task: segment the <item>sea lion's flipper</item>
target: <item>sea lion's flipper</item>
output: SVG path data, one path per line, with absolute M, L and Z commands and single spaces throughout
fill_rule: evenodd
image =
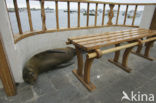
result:
M 64 63 L 56 67 L 59 68 L 63 68 L 71 65 L 75 62 L 66 62 L 68 63 Z
M 65 51 L 61 50 L 47 50 L 46 53 L 65 53 Z

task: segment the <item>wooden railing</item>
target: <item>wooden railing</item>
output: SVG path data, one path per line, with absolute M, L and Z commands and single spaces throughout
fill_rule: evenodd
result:
M 41 14 L 42 26 L 42 30 L 35 31 L 33 28 L 31 13 L 29 0 L 26 0 L 27 9 L 29 24 L 30 29 L 29 32 L 23 32 L 22 29 L 20 17 L 18 9 L 17 0 L 13 0 L 14 4 L 15 11 L 18 27 L 19 33 L 15 35 L 14 34 L 15 39 L 15 43 L 20 40 L 26 37 L 31 36 L 37 34 L 39 34 L 49 32 L 53 32 L 69 30 L 85 29 L 92 28 L 96 28 L 108 26 L 118 26 L 137 27 L 139 26 L 135 25 L 135 20 L 138 6 L 149 5 L 155 5 L 153 4 L 143 3 L 137 4 L 139 3 L 116 3 L 104 2 L 98 1 L 80 0 L 35 0 L 33 1 L 40 2 L 41 6 Z M 56 28 L 54 29 L 47 29 L 46 24 L 46 20 L 45 9 L 44 5 L 45 1 L 48 1 L 55 2 L 55 6 L 56 20 Z M 65 28 L 60 28 L 59 21 L 59 13 L 58 2 L 66 2 L 67 4 L 67 11 L 68 18 L 67 27 Z M 71 27 L 70 16 L 70 3 L 72 2 L 77 2 L 78 4 L 78 9 L 77 11 L 78 15 L 77 19 L 78 19 L 77 27 Z M 81 3 L 87 3 L 87 19 L 86 26 L 80 26 L 80 11 Z M 89 16 L 90 5 L 91 3 L 96 5 L 95 10 L 95 18 L 94 25 L 92 26 L 89 25 Z M 133 16 L 131 25 L 127 25 L 126 23 L 127 19 L 127 15 L 128 11 L 130 5 L 136 6 L 135 7 L 134 14 Z M 102 20 L 101 25 L 97 25 L 97 19 L 98 5 L 101 4 L 103 5 L 102 18 Z M 120 9 L 122 5 L 126 6 L 125 15 L 124 14 L 123 24 L 119 24 L 118 22 L 120 18 L 119 19 Z M 113 16 L 114 18 L 114 14 L 113 10 L 115 5 L 117 5 L 118 6 L 116 19 L 115 22 L 112 22 Z M 105 25 L 104 20 L 105 22 L 106 5 L 109 5 L 108 21 Z

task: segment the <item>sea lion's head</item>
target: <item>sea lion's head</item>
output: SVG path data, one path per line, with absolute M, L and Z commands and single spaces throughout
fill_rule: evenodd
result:
M 34 69 L 28 67 L 24 67 L 23 74 L 23 78 L 26 83 L 30 84 L 34 84 L 36 82 L 38 75 L 39 74 L 35 71 L 34 70 Z
M 69 54 L 74 57 L 76 54 L 76 49 L 75 49 L 71 47 L 67 47 L 67 50 L 68 54 Z

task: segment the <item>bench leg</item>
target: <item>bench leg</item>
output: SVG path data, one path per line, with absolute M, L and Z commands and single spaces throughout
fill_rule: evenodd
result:
M 155 60 L 155 59 L 149 56 L 150 50 L 152 47 L 154 43 L 154 41 L 152 41 L 145 44 L 146 48 L 145 46 L 145 50 L 144 54 L 141 54 L 141 51 L 142 47 L 141 50 L 139 46 L 141 45 L 139 45 L 136 52 L 134 51 L 132 51 L 132 53 L 139 56 L 152 61 Z
M 123 55 L 122 62 L 121 64 L 118 60 L 119 59 L 119 55 L 120 51 L 115 52 L 115 55 L 113 60 L 111 59 L 109 59 L 109 63 L 110 62 L 114 64 L 119 67 L 125 71 L 129 73 L 131 72 L 131 69 L 127 66 L 128 62 L 128 57 L 130 53 L 133 48 L 134 47 L 129 47 L 131 48 L 127 48 L 124 53 Z
M 90 82 L 90 71 L 92 63 L 94 59 L 88 59 L 86 56 L 85 66 L 83 70 L 83 57 L 82 53 L 79 48 L 76 47 L 77 56 L 78 66 L 77 64 L 78 68 L 79 69 L 74 69 L 73 72 L 75 76 L 79 79 L 86 88 L 90 91 L 94 90 L 96 88 L 95 85 Z M 84 69 L 84 74 L 83 72 Z
M 78 65 L 77 71 L 78 75 L 82 76 L 83 74 L 83 56 L 81 51 L 77 46 L 76 48 L 77 60 L 78 62 L 77 67 Z

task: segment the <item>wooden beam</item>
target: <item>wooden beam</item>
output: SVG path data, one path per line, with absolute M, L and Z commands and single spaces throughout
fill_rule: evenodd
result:
M 121 3 L 117 2 L 108 2 L 97 0 L 99 1 L 93 0 L 58 0 L 57 1 L 62 2 L 67 2 L 68 1 L 72 2 L 76 2 L 89 3 L 87 2 L 92 3 L 104 4 L 108 4 L 119 5 L 156 5 L 156 3 L 148 3 L 150 2 L 142 3 L 123 3 L 119 2 Z M 57 0 L 45 0 L 46 1 L 55 1 Z M 35 0 L 35 1 L 36 1 L 37 0 Z
M 46 25 L 46 20 L 45 13 L 44 4 L 44 0 L 39 1 L 41 2 L 41 12 L 42 24 L 42 30 L 45 31 L 47 30 Z
M 117 51 L 123 49 L 127 48 L 141 44 L 138 42 L 133 42 L 135 43 L 131 43 L 124 45 L 116 47 L 110 49 L 104 50 L 102 52 L 103 55 L 109 53 Z M 94 58 L 97 56 L 97 53 L 95 52 L 91 53 L 90 53 L 87 55 L 89 59 Z M 145 39 L 147 40 L 142 40 L 142 43 L 145 43 L 151 41 L 156 40 L 156 37 L 152 37 L 154 38 Z
M 31 16 L 30 5 L 29 0 L 26 0 L 27 8 L 27 10 L 29 22 L 30 31 L 33 31 L 33 28 Z
M 68 0 L 67 4 L 68 12 L 68 28 L 70 28 L 70 2 Z
M 136 5 L 135 8 L 133 19 L 132 24 L 133 26 L 135 21 L 136 15 L 136 13 L 138 5 Z
M 6 53 L 3 46 L 3 43 L 0 36 L 0 62 L 1 60 L 0 65 L 0 79 L 2 80 L 3 86 L 5 91 L 8 96 L 14 96 L 16 93 L 16 89 L 14 80 L 11 73 L 10 68 L 8 63 L 6 54 L 4 53 Z M 1 37 L 1 33 L 0 35 Z
M 88 3 L 87 8 L 87 23 L 86 25 L 88 28 L 89 24 L 89 11 L 90 3 Z
M 126 24 L 127 16 L 128 9 L 128 5 L 127 4 L 125 14 L 123 26 L 124 25 Z
M 57 31 L 59 28 L 59 23 L 58 10 L 58 1 L 55 1 L 56 13 L 56 25 Z
M 78 2 L 78 27 L 80 27 L 80 2 Z
M 21 23 L 19 14 L 18 7 L 17 0 L 13 0 L 15 11 L 17 21 L 19 32 L 19 34 L 23 34 Z
M 105 12 L 105 4 L 103 4 L 103 12 L 102 21 L 102 25 L 104 25 Z
M 118 20 L 120 11 L 120 5 L 118 5 L 118 8 L 116 21 L 116 26 L 118 24 Z
M 95 22 L 94 26 L 98 25 L 97 24 L 97 17 L 98 7 L 98 3 L 96 3 L 96 7 L 95 14 Z

